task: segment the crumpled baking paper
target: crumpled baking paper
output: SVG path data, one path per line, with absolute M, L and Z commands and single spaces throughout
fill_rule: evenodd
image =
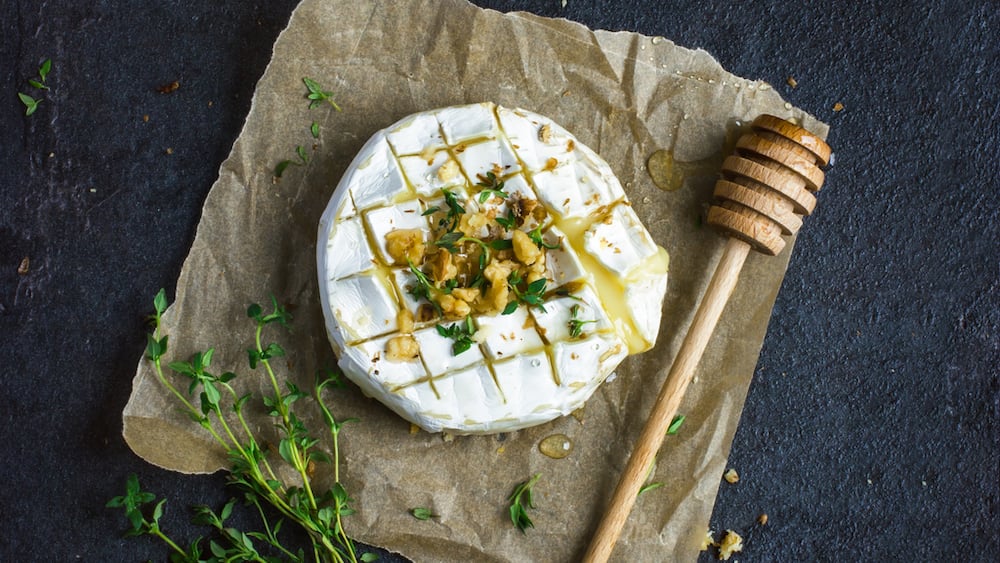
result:
M 342 479 L 358 511 L 345 522 L 351 536 L 420 561 L 576 561 L 583 555 L 722 250 L 723 238 L 699 224 L 723 156 L 744 124 L 763 112 L 791 118 L 825 138 L 827 126 L 785 103 L 767 84 L 730 75 L 706 52 L 681 48 L 664 39 L 625 32 L 594 31 L 569 21 L 483 10 L 460 0 L 383 2 L 372 0 L 306 0 L 296 9 L 257 88 L 246 123 L 205 202 L 195 241 L 178 279 L 176 299 L 163 318 L 171 347 L 168 360 L 187 360 L 194 351 L 215 347 L 214 368 L 241 374 L 235 383 L 241 392 L 266 393 L 264 374 L 245 365 L 254 330 L 244 313 L 251 302 L 268 304 L 271 293 L 292 307 L 294 332 L 265 334 L 288 350 L 281 373 L 306 388 L 319 367 L 336 365 L 324 331 L 315 264 L 317 221 L 341 174 L 370 134 L 413 112 L 482 100 L 538 112 L 563 125 L 610 163 L 655 240 L 671 254 L 671 271 L 659 341 L 653 350 L 627 359 L 582 411 L 534 428 L 501 435 L 447 438 L 418 431 L 352 386 L 325 397 L 338 418 L 359 417 L 342 431 Z M 666 484 L 639 497 L 614 553 L 614 561 L 693 560 L 704 537 L 720 479 L 777 292 L 790 255 L 791 245 L 778 257 L 751 256 L 680 409 L 687 418 L 678 434 L 667 438 L 649 480 Z M 131 397 L 123 412 L 125 440 L 138 455 L 158 466 L 189 473 L 215 472 L 227 464 L 208 434 L 182 414 L 143 358 L 139 363 Z M 531 516 L 536 527 L 523 534 L 510 523 L 506 499 L 515 485 L 540 472 Z M 648 156 L 661 148 L 673 156 L 675 181 L 664 190 L 655 186 L 644 168 Z M 343 112 L 308 108 L 302 77 L 311 77 L 335 94 Z M 566 434 L 574 446 L 568 458 L 552 460 L 538 451 L 539 441 L 553 434 Z M 259 405 L 248 414 L 255 432 L 276 444 L 274 427 Z M 278 182 L 272 177 L 276 163 L 294 156 L 297 145 L 305 147 L 309 164 L 289 167 Z M 437 517 L 423 522 L 409 515 L 412 507 L 428 507 Z M 308 130 L 314 120 L 320 125 L 321 139 L 313 140 Z M 318 479 L 329 485 L 329 471 L 321 466 Z M 319 432 L 319 417 L 306 419 Z

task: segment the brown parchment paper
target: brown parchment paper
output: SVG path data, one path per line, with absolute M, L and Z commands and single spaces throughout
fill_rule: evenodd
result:
M 273 58 L 258 85 L 246 123 L 207 198 L 193 246 L 179 276 L 176 299 L 164 316 L 173 360 L 188 359 L 193 351 L 215 347 L 214 371 L 236 371 L 239 391 L 266 392 L 263 374 L 245 366 L 253 333 L 244 311 L 251 302 L 267 303 L 269 292 L 294 308 L 294 333 L 268 333 L 288 350 L 285 375 L 306 388 L 318 367 L 336 364 L 325 336 L 314 258 L 318 219 L 343 170 L 371 134 L 410 113 L 445 106 L 489 100 L 510 107 L 524 107 L 555 119 L 605 158 L 619 176 L 635 208 L 659 244 L 671 253 L 671 272 L 659 341 L 652 351 L 628 359 L 578 414 L 517 433 L 448 439 L 423 432 L 411 434 L 410 425 L 351 386 L 326 397 L 337 418 L 360 417 L 342 433 L 342 478 L 358 512 L 345 523 L 351 536 L 422 561 L 578 561 L 603 510 L 721 252 L 723 239 L 698 223 L 724 152 L 742 123 L 764 112 L 795 118 L 823 137 L 828 127 L 784 102 L 767 84 L 732 76 L 707 54 L 634 33 L 593 31 L 573 22 L 483 10 L 462 1 L 306 0 L 297 8 L 274 46 Z M 705 534 L 718 485 L 775 298 L 789 257 L 791 245 L 777 258 L 751 257 L 680 410 L 688 417 L 679 434 L 667 439 L 650 480 L 666 484 L 640 497 L 613 556 L 620 561 L 693 560 Z M 156 380 L 147 360 L 140 361 L 124 416 L 124 438 L 138 455 L 158 466 L 189 473 L 214 472 L 227 464 L 207 434 L 185 417 Z M 515 484 L 539 472 L 533 528 L 523 535 L 510 524 L 505 501 Z M 646 157 L 659 148 L 674 151 L 677 190 L 656 188 L 645 171 Z M 308 75 L 335 93 L 344 112 L 308 108 L 301 79 Z M 575 446 L 569 457 L 555 461 L 538 452 L 539 440 L 560 432 Z M 272 177 L 274 165 L 293 156 L 296 145 L 313 146 L 307 167 L 290 167 L 276 184 Z M 256 432 L 277 443 L 271 423 L 259 407 L 249 415 Z M 440 517 L 427 521 L 413 519 L 409 508 L 427 507 Z M 322 138 L 314 142 L 307 131 L 312 120 L 320 123 Z M 319 418 L 306 416 L 308 423 L 319 432 Z

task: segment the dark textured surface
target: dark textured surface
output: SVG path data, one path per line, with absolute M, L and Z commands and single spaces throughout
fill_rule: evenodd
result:
M 714 530 L 732 528 L 750 536 L 741 560 L 998 561 L 1000 442 L 1000 286 L 997 146 L 1000 7 L 994 2 L 657 2 L 526 2 L 494 0 L 480 5 L 570 18 L 595 27 L 664 36 L 683 46 L 706 49 L 734 74 L 770 81 L 788 100 L 829 123 L 836 156 L 817 210 L 804 227 L 777 303 L 729 462 L 743 477 L 737 485 L 722 484 L 712 521 Z M 187 477 L 152 468 L 131 453 L 120 438 L 120 419 L 136 361 L 144 348 L 143 321 L 152 294 L 162 285 L 171 290 L 194 234 L 201 204 L 237 135 L 274 41 L 294 7 L 293 1 L 221 3 L 191 2 L 6 2 L 0 8 L 0 346 L 5 359 L 0 376 L 0 561 L 165 561 L 167 552 L 150 539 L 121 539 L 122 515 L 102 507 L 132 471 L 151 489 L 171 498 L 171 529 L 191 538 L 182 507 L 201 502 L 220 505 L 227 497 L 221 476 Z M 27 119 L 16 96 L 46 56 L 54 60 L 48 91 L 36 114 Z M 175 79 L 183 86 L 170 96 L 156 90 Z M 767 527 L 752 526 L 762 511 L 770 515 Z M 28 273 L 17 273 L 24 257 L 31 259 Z M 794 90 L 784 84 L 788 75 L 799 81 Z

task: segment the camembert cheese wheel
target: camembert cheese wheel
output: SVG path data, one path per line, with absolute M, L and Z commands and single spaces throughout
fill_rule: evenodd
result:
M 366 393 L 426 431 L 475 434 L 509 431 L 544 423 L 581 407 L 627 355 L 649 350 L 658 336 L 669 259 L 642 225 L 608 163 L 563 128 L 540 114 L 483 103 L 417 113 L 375 134 L 362 148 L 339 182 L 320 221 L 317 250 L 320 291 L 327 332 L 343 372 Z

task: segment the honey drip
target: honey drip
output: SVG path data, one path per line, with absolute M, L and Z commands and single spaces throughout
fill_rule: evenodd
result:
M 538 447 L 540 452 L 548 457 L 555 459 L 561 459 L 566 457 L 573 451 L 573 444 L 569 437 L 563 434 L 554 434 L 542 439 Z

